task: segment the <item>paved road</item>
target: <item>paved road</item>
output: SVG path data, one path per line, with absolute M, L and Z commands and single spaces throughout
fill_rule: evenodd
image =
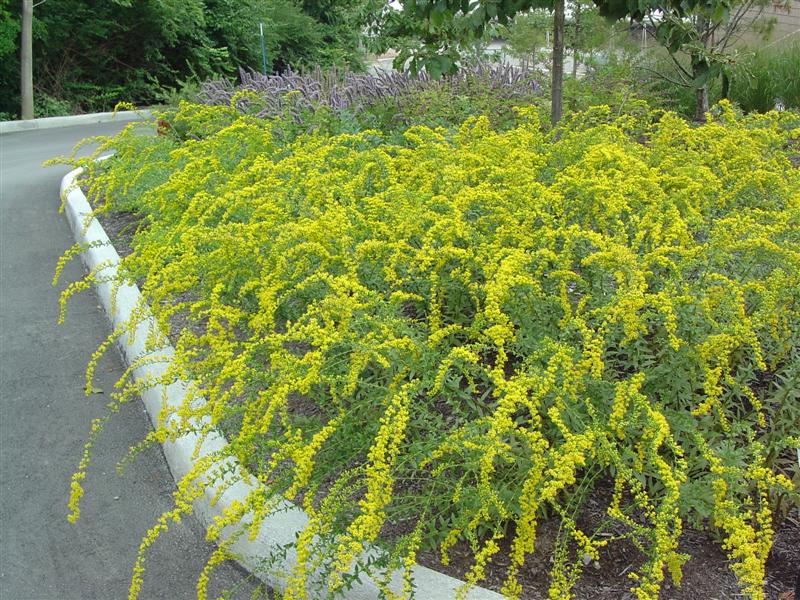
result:
M 111 134 L 123 125 L 108 123 L 0 135 L 0 600 L 59 600 L 110 599 L 126 598 L 130 572 L 141 537 L 163 511 L 170 508 L 174 484 L 160 448 L 152 448 L 139 457 L 120 478 L 113 468 L 129 446 L 142 438 L 150 426 L 141 403 L 130 403 L 108 426 L 95 447 L 93 463 L 86 481 L 81 520 L 71 526 L 65 518 L 70 477 L 78 460 L 92 418 L 101 415 L 108 398 L 106 394 L 83 396 L 83 373 L 90 353 L 107 335 L 107 323 L 92 293 L 84 293 L 71 300 L 65 324 L 57 327 L 58 293 L 50 284 L 56 259 L 73 242 L 65 216 L 57 214 L 59 182 L 67 167 L 41 168 L 41 161 L 66 152 L 82 137 Z M 212 549 L 204 540 L 202 526 L 192 518 L 166 533 L 149 552 L 141 598 L 192 599 L 196 578 Z M 244 571 L 227 563 L 216 571 L 211 590 L 235 589 L 234 597 L 248 597 L 254 586 Z M 101 360 L 96 386 L 109 391 L 123 368 L 119 357 L 113 349 Z M 82 273 L 80 261 L 74 261 L 65 272 L 64 281 L 76 280 Z

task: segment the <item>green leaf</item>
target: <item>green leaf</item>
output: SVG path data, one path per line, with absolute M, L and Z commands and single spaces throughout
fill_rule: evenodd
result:
M 437 57 L 432 57 L 424 61 L 425 69 L 432 78 L 437 79 L 441 76 L 442 72 L 441 65 Z

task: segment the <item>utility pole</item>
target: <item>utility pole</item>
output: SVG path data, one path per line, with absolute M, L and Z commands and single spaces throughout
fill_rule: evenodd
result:
M 33 98 L 32 63 L 32 32 L 33 0 L 22 0 L 21 43 L 20 61 L 21 63 L 21 119 L 34 119 Z

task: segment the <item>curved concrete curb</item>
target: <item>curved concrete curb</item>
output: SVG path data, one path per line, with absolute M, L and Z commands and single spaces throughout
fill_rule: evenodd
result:
M 294 550 L 289 551 L 285 561 L 274 563 L 268 572 L 263 568 L 263 557 L 272 555 L 279 547 L 291 543 L 308 522 L 306 513 L 290 502 L 283 502 L 277 511 L 267 518 L 253 540 L 249 540 L 246 534 L 237 537 L 230 548 L 240 563 L 274 589 L 283 589 L 284 577 L 294 561 Z M 87 216 L 91 214 L 91 208 L 85 196 L 75 181 L 83 169 L 75 169 L 62 179 L 61 188 L 66 214 L 77 243 L 94 244 L 81 255 L 88 270 L 97 269 L 100 279 L 108 279 L 116 272 L 119 256 L 98 221 L 94 218 L 86 225 Z M 186 475 L 198 458 L 223 448 L 228 443 L 221 435 L 208 436 L 197 454 L 195 449 L 199 439 L 196 434 L 189 434 L 173 442 L 164 443 L 163 450 L 174 478 L 177 482 Z M 113 328 L 125 323 L 141 303 L 139 288 L 131 285 L 120 286 L 112 303 L 112 284 L 106 281 L 96 285 L 96 292 Z M 207 526 L 231 504 L 242 502 L 254 488 L 254 484 L 240 480 L 219 494 L 216 488 L 206 487 L 203 496 L 195 502 L 195 512 Z M 417 598 L 421 600 L 448 600 L 453 598 L 462 581 L 416 564 L 412 570 Z M 164 404 L 177 408 L 182 404 L 187 388 L 187 382 L 175 382 L 168 386 L 149 387 L 141 396 L 154 427 Z M 120 337 L 118 343 L 128 366 L 144 353 L 147 334 L 157 326 L 151 316 L 137 326 L 132 339 L 127 334 Z M 162 352 L 164 362 L 140 366 L 132 372 L 137 380 L 147 380 L 162 375 L 175 350 L 168 345 Z M 378 588 L 369 580 L 356 584 L 347 593 L 348 600 L 372 600 L 379 597 Z M 502 600 L 501 594 L 475 586 L 466 597 L 470 600 Z M 238 478 L 242 473 L 238 465 L 231 459 L 227 465 L 233 477 Z M 401 575 L 397 573 L 393 578 L 391 587 L 398 592 L 402 589 Z M 223 531 L 223 537 L 230 539 L 231 531 Z
M 125 111 L 96 113 L 80 115 L 52 117 L 27 120 L 0 121 L 0 134 L 43 129 L 107 122 L 111 121 L 124 122 L 144 119 L 150 115 L 151 110 L 142 110 L 140 111 Z

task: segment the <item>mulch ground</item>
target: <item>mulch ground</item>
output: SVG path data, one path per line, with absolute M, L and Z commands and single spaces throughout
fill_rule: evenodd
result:
M 683 578 L 680 586 L 673 586 L 668 576 L 663 584 L 660 596 L 661 600 L 741 600 L 746 597 L 741 591 L 730 568 L 730 562 L 718 542 L 708 532 L 687 529 L 680 538 L 680 551 L 692 557 L 683 567 Z M 630 590 L 634 583 L 627 575 L 643 563 L 643 555 L 633 544 L 622 541 L 611 544 L 601 551 L 600 560 L 587 565 L 573 591 L 574 600 L 627 600 L 636 598 Z M 795 508 L 778 527 L 766 567 L 764 588 L 766 600 L 794 600 L 796 578 L 800 576 L 800 509 Z M 519 581 L 523 588 L 522 600 L 540 600 L 547 597 L 550 580 L 551 558 L 558 532 L 558 521 L 550 520 L 540 524 L 537 531 L 536 548 L 519 573 Z M 440 564 L 437 552 L 422 553 L 417 559 L 421 564 L 461 579 L 472 565 L 472 553 L 465 543 L 450 550 L 450 564 L 446 567 Z M 509 553 L 501 551 L 486 570 L 487 578 L 481 585 L 498 592 L 505 578 Z M 595 517 L 600 516 L 601 508 L 588 506 L 588 511 L 597 510 Z

